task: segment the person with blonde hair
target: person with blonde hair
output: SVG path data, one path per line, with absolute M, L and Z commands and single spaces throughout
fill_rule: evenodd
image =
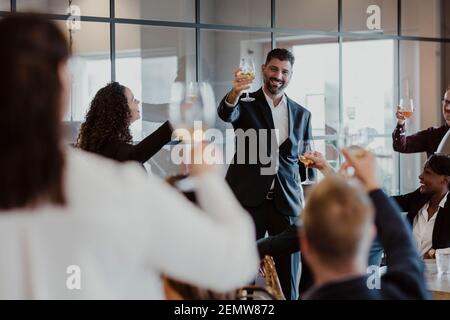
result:
M 355 157 L 347 148 L 343 152 L 346 159 L 345 168 L 350 166 L 354 168 L 355 176 L 359 182 L 337 175 L 328 176 L 314 188 L 303 212 L 303 226 L 300 231 L 300 241 L 301 251 L 310 267 L 314 278 L 314 286 L 304 294 L 303 299 L 423 299 L 428 298 L 423 271 L 423 265 L 415 247 L 411 231 L 402 217 L 399 209 L 382 191 L 376 177 L 376 157 L 368 151 L 360 158 Z M 378 274 L 368 272 L 367 256 L 376 233 L 389 258 L 386 274 L 379 279 L 372 279 Z

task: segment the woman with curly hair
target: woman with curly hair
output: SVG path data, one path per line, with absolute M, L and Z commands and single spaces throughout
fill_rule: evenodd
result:
M 77 141 L 77 147 L 92 152 L 120 161 L 134 160 L 143 164 L 159 151 L 164 145 L 170 141 L 173 129 L 168 121 L 167 121 L 153 133 L 136 145 L 132 145 L 132 138 L 129 127 L 132 123 L 140 118 L 139 107 L 139 100 L 136 99 L 130 89 L 116 82 L 112 82 L 98 91 L 91 103 L 90 109 L 87 114 L 85 122 L 82 124 Z
M 33 14 L 14 14 L 0 19 L 0 99 L 1 103 L 0 142 L 2 153 L 0 160 L 0 300 L 33 299 L 39 300 L 96 299 L 164 299 L 162 274 L 177 280 L 214 291 L 229 291 L 252 280 L 258 265 L 254 228 L 250 217 L 237 201 L 221 175 L 205 162 L 192 165 L 192 174 L 197 180 L 196 190 L 199 206 L 195 206 L 161 179 L 142 175 L 141 169 L 134 163 L 118 163 L 77 148 L 70 148 L 63 142 L 62 119 L 68 105 L 70 82 L 68 67 L 70 52 L 65 36 L 55 23 Z M 126 111 L 126 100 L 113 100 L 116 84 L 112 84 L 98 95 L 84 128 L 85 137 L 91 137 L 92 120 L 108 118 L 103 114 L 109 114 L 108 103 L 113 107 L 120 101 Z M 127 126 L 137 115 L 130 110 L 128 116 L 100 125 L 113 141 L 129 141 Z

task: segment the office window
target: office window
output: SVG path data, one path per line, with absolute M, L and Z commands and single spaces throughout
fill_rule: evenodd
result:
M 338 38 L 304 36 L 282 35 L 276 35 L 277 47 L 282 47 L 292 51 L 296 59 L 293 68 L 293 73 L 291 81 L 286 90 L 286 94 L 292 99 L 309 110 L 312 114 L 312 131 L 315 138 L 315 145 L 316 149 L 324 154 L 327 160 L 337 167 L 338 163 L 338 135 L 340 126 L 339 109 L 339 51 Z
M 449 36 L 450 27 L 446 17 L 450 11 L 450 0 L 401 0 L 401 30 L 398 30 L 398 0 L 342 0 L 342 32 L 358 34 L 346 34 L 340 55 L 337 37 L 316 34 L 339 31 L 338 0 L 275 0 L 275 27 L 283 29 L 273 35 L 277 46 L 291 49 L 297 58 L 291 83 L 286 91 L 289 96 L 310 110 L 313 115 L 313 131 L 317 147 L 336 168 L 342 159 L 337 158 L 337 149 L 349 142 L 348 136 L 355 132 L 367 138 L 370 149 L 374 150 L 382 168 L 383 185 L 389 193 L 408 192 L 415 188 L 425 155 L 400 155 L 392 150 L 391 134 L 395 124 L 394 110 L 397 102 L 409 92 L 417 109 L 407 124 L 407 132 L 412 133 L 430 126 L 442 124 L 440 100 L 445 89 L 450 83 L 450 47 L 441 41 Z M 118 81 L 129 87 L 142 102 L 142 119 L 131 126 L 133 136 L 136 141 L 150 133 L 168 118 L 167 104 L 170 98 L 171 85 L 175 80 L 190 81 L 209 81 L 213 86 L 217 103 L 230 90 L 233 72 L 238 66 L 241 57 L 252 57 L 256 68 L 256 78 L 251 90 L 258 90 L 262 84 L 260 68 L 272 44 L 270 32 L 249 32 L 242 27 L 270 28 L 272 0 L 115 0 L 115 18 L 149 20 L 145 26 L 136 21 L 125 24 L 115 24 L 116 36 L 115 64 L 113 69 L 110 60 L 110 0 L 73 0 L 73 4 L 79 7 L 81 16 L 107 18 L 105 22 L 81 22 L 81 29 L 74 32 L 72 36 L 74 55 L 70 62 L 73 80 L 70 107 L 64 118 L 72 128 L 69 141 L 73 141 L 77 127 L 83 119 L 92 98 L 98 89 L 110 81 L 114 69 Z M 69 0 L 16 0 L 17 10 L 21 12 L 31 10 L 46 13 L 63 15 L 57 22 L 68 36 L 66 17 Z M 154 172 L 160 175 L 178 173 L 178 168 L 170 167 L 166 154 L 162 152 L 155 157 Z M 380 8 L 381 30 L 370 30 L 371 17 L 376 13 L 367 11 L 372 4 Z M 221 25 L 221 30 L 201 29 L 197 39 L 195 26 L 196 8 L 200 11 L 199 23 Z M 436 42 L 386 39 L 382 36 L 398 35 L 436 38 Z M 181 22 L 191 24 L 184 28 L 152 26 L 152 21 Z M 10 0 L 0 0 L 0 11 L 10 11 Z M 376 34 L 382 39 L 376 40 L 362 39 L 360 34 Z M 216 127 L 222 130 L 231 127 L 217 118 Z M 200 45 L 200 55 L 196 57 L 196 44 Z
M 276 26 L 282 28 L 291 28 L 326 31 L 338 31 L 338 0 L 276 0 Z
M 376 155 L 379 167 L 378 175 L 384 189 L 391 194 L 398 193 L 397 173 L 398 169 L 395 152 L 393 151 L 391 134 L 395 125 L 394 116 L 397 100 L 396 93 L 395 44 L 394 40 L 371 40 L 352 41 L 346 38 L 343 44 L 343 93 L 343 117 L 341 127 L 342 144 L 346 147 L 355 142 L 348 139 L 353 136 L 359 136 L 359 143 L 364 145 Z
M 162 20 L 182 22 L 195 22 L 195 0 L 163 0 L 165 1 L 157 0 L 115 0 L 116 12 L 116 17 L 125 18 L 155 20 Z
M 68 14 L 69 1 L 65 0 L 17 0 L 17 11 L 31 11 L 44 13 L 59 14 Z M 79 14 L 85 16 L 100 16 L 105 17 L 109 16 L 110 11 L 109 6 L 109 0 L 73 0 L 72 5 L 76 6 L 80 9 L 79 13 L 75 12 L 77 16 Z
M 402 12 L 401 13 L 401 29 L 402 35 L 409 36 L 435 37 L 448 36 L 449 32 L 448 32 L 450 25 L 447 17 L 450 10 L 450 4 L 448 0 L 430 0 L 426 1 L 414 0 L 402 0 L 401 5 Z
M 397 35 L 397 0 L 342 0 L 343 24 L 343 31 L 348 32 L 369 33 L 374 33 L 392 35 Z M 379 16 L 380 26 L 376 25 L 377 19 Z M 373 30 L 370 28 L 377 28 L 381 29 Z M 374 8 L 370 6 L 377 6 Z M 368 9 L 370 9 L 368 14 Z
M 256 71 L 256 77 L 250 91 L 257 91 L 262 85 L 261 66 L 264 63 L 267 53 L 271 50 L 270 33 L 257 33 L 209 30 L 201 30 L 201 36 L 202 41 L 201 52 L 202 59 L 201 68 L 201 79 L 210 81 L 214 88 L 216 98 L 218 102 L 222 99 L 225 94 L 231 89 L 235 69 L 239 67 L 240 59 L 244 57 L 251 58 L 254 63 Z
M 0 0 L 0 11 L 10 11 L 10 1 L 8 0 Z
M 134 140 L 138 141 L 150 134 L 169 118 L 169 109 L 171 86 L 176 81 L 196 81 L 195 42 L 195 29 L 152 27 L 120 24 L 116 25 L 116 76 L 118 81 L 132 90 L 135 96 L 141 101 L 142 115 L 141 120 L 135 122 L 131 127 Z M 170 149 L 167 145 L 149 161 L 152 171 L 156 174 L 162 176 L 177 174 L 180 169 L 170 161 Z
M 443 122 L 441 100 L 448 84 L 440 82 L 448 78 L 445 65 L 448 60 L 444 58 L 449 47 L 447 44 L 429 42 L 413 41 L 400 41 L 400 73 L 399 77 L 400 81 L 400 98 L 408 98 L 413 99 L 415 110 L 412 117 L 406 121 L 406 126 L 407 134 L 412 134 L 418 131 L 433 126 L 439 127 Z M 425 153 L 418 153 L 414 154 L 402 154 L 400 157 L 401 192 L 410 192 L 414 190 L 418 187 L 418 176 L 422 169 L 422 164 L 426 159 Z
M 97 91 L 111 81 L 111 72 L 109 30 L 109 24 L 105 23 L 87 22 L 81 22 L 81 28 L 72 33 L 72 45 L 73 55 L 69 62 L 69 68 L 71 75 L 71 86 L 70 105 L 64 117 L 64 120 L 68 126 L 67 139 L 69 143 L 74 143 L 76 138 L 79 125 L 83 121 L 90 104 Z M 70 42 L 70 34 L 67 28 L 65 20 L 55 22 L 60 26 Z
M 229 0 L 225 1 L 221 0 L 200 0 L 201 10 L 201 22 L 211 24 L 221 24 L 247 26 L 270 27 L 271 15 L 271 0 Z

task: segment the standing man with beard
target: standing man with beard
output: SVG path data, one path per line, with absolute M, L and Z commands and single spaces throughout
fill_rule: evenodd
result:
M 226 179 L 239 201 L 251 215 L 256 225 L 257 240 L 264 237 L 267 231 L 269 235 L 279 234 L 291 225 L 296 224 L 304 201 L 302 188 L 300 183 L 298 155 L 303 153 L 304 142 L 312 140 L 311 125 L 311 113 L 307 110 L 287 97 L 284 91 L 292 77 L 294 58 L 291 52 L 285 49 L 276 48 L 269 52 L 262 70 L 264 85 L 257 91 L 250 94 L 254 101 L 246 102 L 240 99 L 241 93 L 250 88 L 253 79 L 248 79 L 239 69 L 235 72 L 232 90 L 222 100 L 218 108 L 219 117 L 224 121 L 232 123 L 236 136 L 236 152 L 227 172 Z M 300 270 L 300 253 L 275 256 L 274 258 L 284 295 L 288 298 L 297 299 Z M 265 157 L 271 157 L 266 161 Z

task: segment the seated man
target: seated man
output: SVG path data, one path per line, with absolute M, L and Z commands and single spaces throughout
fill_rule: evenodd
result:
M 344 149 L 343 153 L 347 161 L 345 167 L 350 166 L 354 168 L 356 177 L 362 184 L 358 185 L 338 175 L 332 175 L 323 180 L 312 192 L 303 213 L 303 227 L 300 232 L 301 250 L 313 273 L 315 282 L 314 286 L 304 295 L 303 299 L 423 299 L 428 298 L 423 271 L 423 265 L 417 253 L 410 229 L 402 217 L 399 209 L 382 191 L 376 177 L 376 163 L 374 155 L 366 151 L 360 158 L 354 157 L 348 149 Z M 373 226 L 374 219 L 380 242 L 389 256 L 386 274 L 381 278 L 379 286 L 374 289 L 369 289 L 369 279 L 366 273 L 368 253 L 375 234 Z

